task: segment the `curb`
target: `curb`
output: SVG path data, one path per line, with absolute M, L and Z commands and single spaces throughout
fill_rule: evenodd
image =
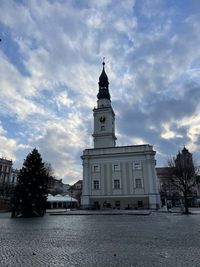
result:
M 96 215 L 101 216 L 107 215 L 108 216 L 116 215 L 127 216 L 125 215 L 134 216 L 148 216 L 152 213 L 150 212 L 146 213 L 49 213 L 49 215 L 54 216 L 92 216 Z

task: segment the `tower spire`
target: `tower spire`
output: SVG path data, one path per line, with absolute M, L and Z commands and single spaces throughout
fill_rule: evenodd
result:
M 104 56 L 102 64 L 103 66 L 102 72 L 99 78 L 99 91 L 97 97 L 99 99 L 109 99 L 110 101 L 109 87 L 109 83 L 107 75 L 105 71 L 105 58 Z

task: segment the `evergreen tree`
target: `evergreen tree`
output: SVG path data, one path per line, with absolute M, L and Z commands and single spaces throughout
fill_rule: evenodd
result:
M 24 217 L 28 217 L 43 216 L 45 212 L 46 208 L 47 191 L 48 175 L 41 157 L 37 149 L 33 149 L 33 150 L 27 157 L 24 161 L 23 166 L 19 173 L 17 186 L 16 186 L 12 203 L 12 217 L 19 216 Z

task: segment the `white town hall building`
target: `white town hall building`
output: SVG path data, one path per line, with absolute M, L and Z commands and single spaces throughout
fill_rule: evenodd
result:
M 97 107 L 93 109 L 94 121 L 94 130 L 93 134 L 94 148 L 90 149 L 85 149 L 82 156 L 83 164 L 83 188 L 81 202 L 82 208 L 92 208 L 90 207 L 102 208 L 109 207 L 121 209 L 130 208 L 144 208 L 157 209 L 160 205 L 160 197 L 158 191 L 158 185 L 155 167 L 156 162 L 154 157 L 156 152 L 153 150 L 153 146 L 148 144 L 140 145 L 120 146 L 116 146 L 115 125 L 115 115 L 111 103 L 111 99 L 109 91 L 109 84 L 107 75 L 104 68 L 105 64 L 103 61 L 103 69 L 99 79 L 99 91 L 97 97 Z

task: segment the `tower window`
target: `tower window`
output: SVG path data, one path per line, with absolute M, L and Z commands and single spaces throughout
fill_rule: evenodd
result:
M 105 126 L 103 124 L 101 127 L 101 131 L 105 131 Z

